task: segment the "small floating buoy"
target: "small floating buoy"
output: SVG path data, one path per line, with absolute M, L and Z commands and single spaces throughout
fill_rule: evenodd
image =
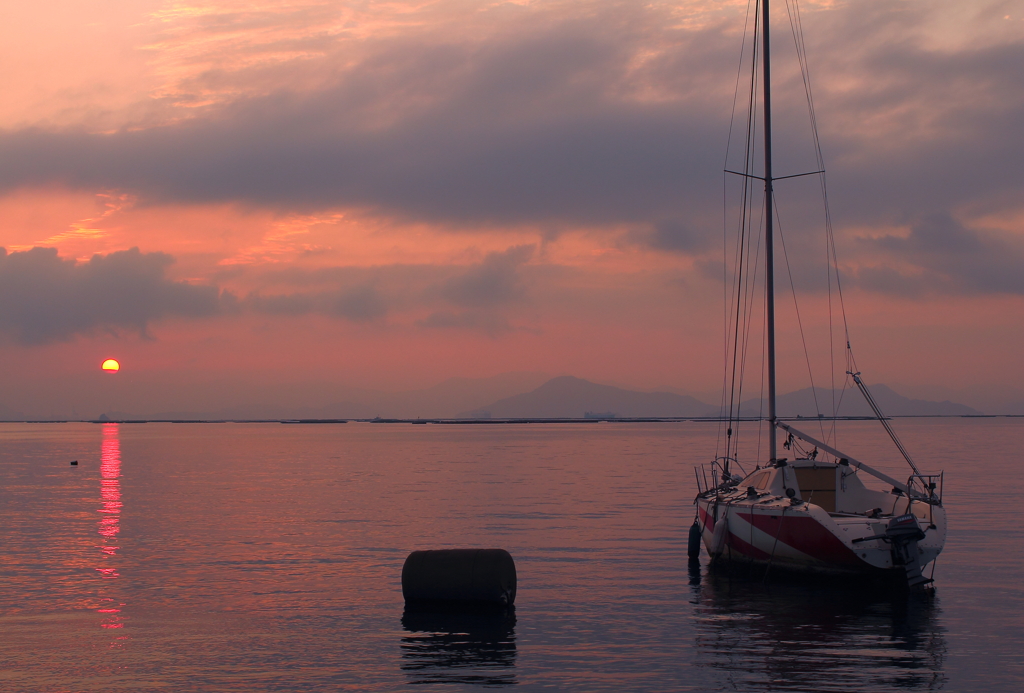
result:
M 688 543 L 688 557 L 691 559 L 699 558 L 700 554 L 701 537 L 702 533 L 699 521 L 696 517 L 689 530 Z
M 77 460 L 73 460 L 70 462 L 70 466 L 78 466 L 78 462 Z
M 448 602 L 477 603 L 512 606 L 516 598 L 517 578 L 514 560 L 507 551 L 500 549 L 445 549 L 435 550 L 413 551 L 407 558 L 402 569 L 402 590 L 406 603 L 427 602 Z

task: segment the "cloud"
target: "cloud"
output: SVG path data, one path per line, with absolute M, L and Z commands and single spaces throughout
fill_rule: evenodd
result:
M 359 29 L 376 20 L 363 15 L 323 32 L 315 25 L 333 15 L 331 8 L 275 10 L 267 15 L 228 8 L 190 18 L 197 25 L 155 48 L 158 58 L 196 56 L 205 44 L 222 52 L 195 59 L 193 81 L 175 86 L 175 102 L 192 103 L 194 115 L 153 127 L 134 124 L 100 134 L 70 127 L 57 130 L 24 128 L 0 133 L 0 190 L 58 182 L 78 188 L 128 190 L 146 201 L 197 203 L 235 201 L 292 212 L 357 207 L 386 216 L 445 224 L 449 228 L 526 224 L 632 224 L 651 229 L 634 240 L 667 252 L 699 251 L 719 229 L 720 178 L 734 82 L 740 9 L 660 6 L 659 4 L 550 3 L 550 9 L 504 7 L 468 12 L 461 6 L 431 3 L 408 24 L 387 20 L 379 38 Z M 935 3 L 867 2 L 808 10 L 804 18 L 837 226 L 949 209 L 1018 204 L 1024 143 L 1024 100 L 1016 86 L 1024 54 L 1024 38 L 987 29 L 982 16 L 961 23 L 958 34 L 979 39 L 948 46 L 947 31 L 930 25 Z M 779 174 L 813 170 L 801 83 L 781 46 L 777 67 L 776 146 Z M 249 26 L 259 27 L 253 46 L 239 44 Z M 777 190 L 783 197 L 797 182 L 788 182 Z
M 875 224 L 901 214 L 919 218 L 937 209 L 986 210 L 1020 207 L 1018 192 L 1023 181 L 1018 163 L 1024 154 L 1024 134 L 1018 124 L 1024 119 L 1024 94 L 1013 86 L 1024 58 L 1024 34 L 990 10 L 994 5 L 967 8 L 958 4 L 867 2 L 850 5 L 835 17 L 844 23 L 829 22 L 828 32 L 815 32 L 813 53 L 816 60 L 818 114 L 836 219 Z M 830 50 L 825 41 L 839 42 Z
M 146 337 L 149 323 L 167 317 L 200 318 L 249 312 L 273 317 L 319 315 L 360 323 L 379 321 L 390 316 L 427 328 L 450 327 L 478 330 L 494 336 L 511 330 L 507 311 L 528 296 L 528 283 L 521 270 L 534 256 L 535 245 L 522 245 L 491 253 L 473 265 L 393 265 L 370 268 L 340 266 L 309 270 L 293 267 L 280 271 L 257 271 L 240 279 L 264 288 L 250 291 L 241 298 L 231 290 L 170 280 L 166 275 L 175 258 L 165 253 L 141 253 L 138 248 L 93 256 L 87 263 L 61 258 L 53 247 L 10 253 L 0 247 L 0 331 L 28 344 L 64 341 L 99 330 L 131 329 Z
M 441 293 L 448 300 L 458 305 L 476 307 L 485 307 L 505 304 L 522 297 L 525 292 L 525 287 L 519 272 L 520 267 L 531 259 L 535 250 L 535 245 L 522 245 L 512 247 L 502 252 L 489 253 L 482 262 L 446 282 Z
M 676 253 L 690 254 L 705 250 L 708 245 L 708 235 L 697 232 L 690 224 L 678 219 L 658 220 L 651 224 L 649 228 L 634 230 L 627 234 L 626 239 L 627 243 L 648 247 L 652 249 Z
M 377 43 L 353 65 L 337 69 L 335 80 L 307 93 L 281 88 L 270 94 L 250 95 L 192 118 L 158 127 L 130 128 L 99 134 L 76 130 L 23 129 L 0 134 L 0 188 L 59 182 L 76 187 L 131 190 L 146 200 L 193 202 L 238 201 L 288 210 L 356 206 L 417 219 L 463 223 L 644 220 L 653 211 L 666 215 L 679 208 L 682 198 L 715 183 L 724 129 L 721 119 L 728 98 L 710 100 L 703 88 L 716 82 L 711 71 L 684 70 L 667 85 L 666 57 L 635 63 L 632 57 L 666 41 L 673 52 L 685 49 L 691 35 L 656 29 L 660 14 L 620 8 L 519 33 L 508 31 L 482 39 L 411 35 Z M 723 50 L 733 42 L 717 34 L 703 38 L 703 50 Z M 722 75 L 732 69 L 723 53 Z
M 220 295 L 216 287 L 169 280 L 165 273 L 175 259 L 164 253 L 141 253 L 138 248 L 95 256 L 83 264 L 71 259 L 60 259 L 55 248 L 34 248 L 28 251 L 9 253 L 0 247 L 0 330 L 23 343 L 36 344 L 66 340 L 101 329 L 130 329 L 145 336 L 149 322 L 165 317 L 176 316 L 195 318 L 214 315 L 221 311 Z
M 535 245 L 522 245 L 486 254 L 481 261 L 471 265 L 389 265 L 370 268 L 352 267 L 330 267 L 307 270 L 294 267 L 285 270 L 259 273 L 248 280 L 274 288 L 273 294 L 258 290 L 250 292 L 241 302 L 242 309 L 266 315 L 293 316 L 317 314 L 359 322 L 370 322 L 390 315 L 400 320 L 405 316 L 428 313 L 427 317 L 413 320 L 420 327 L 474 329 L 494 336 L 511 330 L 505 311 L 528 296 L 528 282 L 522 273 L 522 267 L 534 257 Z
M 279 293 L 267 295 L 254 291 L 247 295 L 241 303 L 243 308 L 257 313 L 274 316 L 299 316 L 313 314 L 318 314 L 347 319 L 356 322 L 368 322 L 385 316 L 389 309 L 388 300 L 375 286 L 364 285 L 343 289 L 314 292 Z
M 387 304 L 385 299 L 374 287 L 364 286 L 337 296 L 333 301 L 331 307 L 331 314 L 358 322 L 368 321 L 383 316 L 387 311 Z
M 494 338 L 521 328 L 513 327 L 507 314 L 509 308 L 527 297 L 528 285 L 522 274 L 522 267 L 533 258 L 536 248 L 533 244 L 509 247 L 506 251 L 488 253 L 481 262 L 461 270 L 455 275 L 425 291 L 425 296 L 436 296 L 455 307 L 454 311 L 448 307 L 433 310 L 427 317 L 415 322 L 420 327 L 435 329 L 459 329 L 480 331 Z
M 1017 237 L 1005 237 L 994 232 L 968 228 L 949 214 L 942 212 L 928 215 L 911 225 L 907 236 L 888 235 L 866 241 L 876 258 L 881 250 L 889 257 L 889 263 L 862 268 L 854 275 L 862 287 L 892 293 L 911 295 L 929 292 L 944 294 L 1024 294 L 1024 241 Z
M 723 156 L 734 83 L 741 11 L 730 6 L 695 18 L 704 6 L 570 2 L 525 9 L 506 4 L 469 12 L 461 5 L 433 3 L 415 9 L 415 22 L 385 20 L 386 31 L 367 31 L 366 17 L 338 19 L 337 33 L 316 28 L 333 14 L 333 7 L 282 9 L 278 15 L 228 8 L 188 17 L 197 25 L 154 47 L 155 58 L 191 60 L 207 45 L 223 52 L 194 58 L 192 75 L 175 86 L 174 96 L 193 116 L 107 130 L 22 128 L 0 132 L 0 190 L 59 182 L 76 188 L 132 191 L 145 204 L 235 201 L 280 211 L 356 208 L 369 217 L 461 229 L 606 227 L 634 229 L 623 242 L 668 253 L 696 255 L 701 268 L 719 245 Z M 1021 160 L 1024 156 L 1024 96 L 1015 88 L 1024 54 L 1024 38 L 1004 30 L 998 35 L 973 14 L 953 31 L 928 24 L 937 13 L 948 21 L 953 4 L 866 2 L 811 7 L 804 16 L 836 226 L 842 247 L 844 227 L 875 225 L 949 209 L 960 219 L 1020 208 Z M 429 310 L 467 309 L 515 295 L 514 272 L 496 261 L 461 279 L 458 267 L 441 267 L 429 282 L 418 276 L 408 287 L 350 281 L 280 296 L 266 288 L 246 299 L 251 310 L 295 314 L 315 312 L 360 320 L 380 319 L 431 286 L 437 291 Z M 809 150 L 800 80 L 777 43 L 776 148 L 780 175 L 811 169 L 799 158 Z M 777 187 L 792 265 L 809 265 L 802 253 L 820 259 L 803 237 L 811 217 L 789 212 L 786 199 L 799 185 L 818 186 L 815 178 L 788 180 Z M 977 38 L 954 44 L 948 36 Z
M 418 326 L 425 328 L 454 329 L 481 331 L 491 337 L 497 337 L 515 330 L 506 318 L 491 312 L 479 311 L 465 311 L 461 312 L 449 311 L 438 311 L 417 322 Z
M 319 302 L 316 298 L 308 294 L 284 294 L 264 295 L 259 292 L 253 292 L 244 298 L 243 304 L 246 308 L 258 313 L 275 316 L 297 316 L 311 314 Z

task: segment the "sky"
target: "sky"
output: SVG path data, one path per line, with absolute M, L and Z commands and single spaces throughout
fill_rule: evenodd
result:
M 170 2 L 159 0 L 41 0 L 11 4 L 0 27 L 0 301 L 0 406 L 34 415 L 92 415 L 111 408 L 143 413 L 188 409 L 200 411 L 282 396 L 324 405 L 340 387 L 396 391 L 428 387 L 448 378 L 484 378 L 510 372 L 564 374 L 632 388 L 699 393 L 714 402 L 723 373 L 723 179 L 747 4 L 735 0 L 634 3 L 605 0 L 378 2 Z M 1024 398 L 1024 127 L 1024 10 L 1019 3 L 934 0 L 803 0 L 800 7 L 852 345 L 867 382 L 884 382 L 907 396 L 960 400 L 989 412 Z M 778 184 L 784 250 L 779 322 L 780 392 L 808 386 L 807 343 L 816 384 L 828 384 L 825 250 L 814 177 Z M 814 170 L 807 112 L 793 50 L 786 2 L 773 7 L 777 175 Z M 123 363 L 118 375 L 100 373 L 100 362 L 113 356 Z M 802 323 L 794 317 L 791 273 Z

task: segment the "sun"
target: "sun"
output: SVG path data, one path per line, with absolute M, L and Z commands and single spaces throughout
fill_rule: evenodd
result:
M 102 370 L 112 373 L 118 372 L 120 368 L 120 365 L 118 361 L 114 359 L 107 359 L 103 361 L 101 366 Z

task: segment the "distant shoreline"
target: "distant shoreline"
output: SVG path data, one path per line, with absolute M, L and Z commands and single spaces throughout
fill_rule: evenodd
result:
M 754 422 L 767 419 L 759 417 L 741 417 L 730 419 L 723 417 L 668 417 L 548 418 L 537 417 L 533 418 L 454 418 L 450 419 L 442 418 L 419 419 L 397 418 L 306 419 L 85 419 L 19 420 L 0 421 L 0 424 L 53 424 L 57 423 L 128 424 L 162 423 L 185 424 L 242 423 L 274 423 L 294 425 L 311 425 L 361 423 L 394 424 L 472 425 L 489 424 L 549 424 L 650 423 L 713 422 L 735 421 Z M 886 419 L 939 418 L 957 419 L 1024 418 L 1024 414 L 934 414 L 930 415 L 903 415 L 887 416 Z M 827 421 L 875 421 L 875 417 L 849 416 L 845 417 L 779 417 L 780 421 L 800 422 Z

